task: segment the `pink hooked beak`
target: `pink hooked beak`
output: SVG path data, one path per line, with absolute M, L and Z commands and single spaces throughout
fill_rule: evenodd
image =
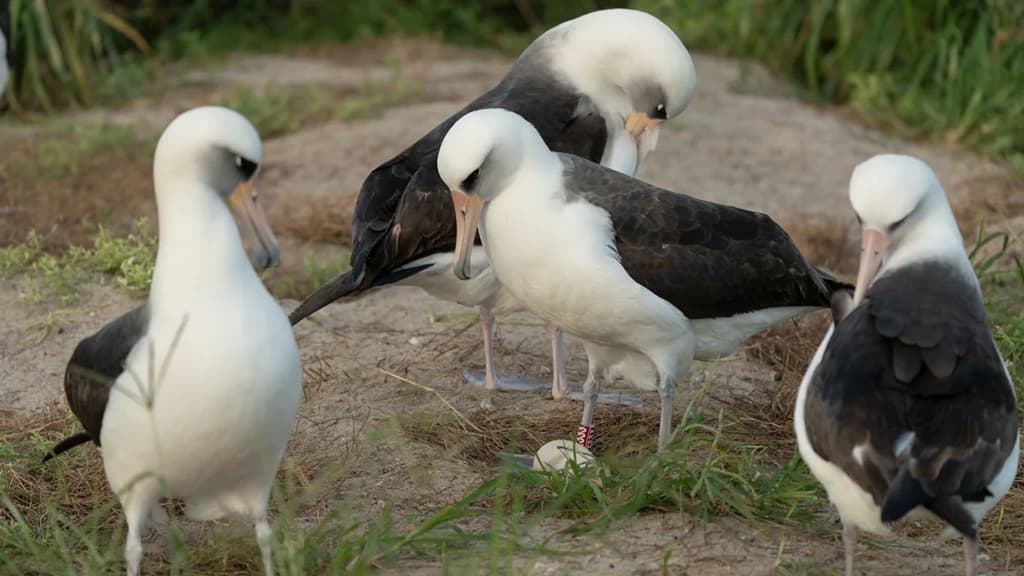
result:
M 864 298 L 867 289 L 877 274 L 881 266 L 884 255 L 890 243 L 890 239 L 881 231 L 870 228 L 865 228 L 862 235 L 862 251 L 854 294 L 853 305 L 857 307 Z

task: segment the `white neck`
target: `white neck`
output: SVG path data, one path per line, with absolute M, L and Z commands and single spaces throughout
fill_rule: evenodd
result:
M 951 264 L 971 278 L 975 278 L 971 264 L 965 252 L 961 235 L 955 219 L 944 195 L 934 194 L 924 200 L 922 205 L 918 207 L 917 221 L 890 246 L 886 259 L 879 274 L 924 261 L 941 261 Z
M 509 180 L 505 189 L 513 189 L 509 195 L 532 199 L 549 198 L 552 190 L 556 190 L 561 187 L 551 186 L 550 183 L 559 179 L 564 169 L 561 159 L 557 153 L 551 152 L 545 148 L 535 148 L 532 153 L 524 154 L 523 160 L 513 178 Z
M 212 292 L 235 291 L 240 283 L 259 280 L 247 259 L 238 230 L 227 205 L 215 191 L 200 183 L 179 180 L 157 187 L 159 226 L 159 245 L 151 290 L 152 302 L 174 302 L 189 301 L 199 294 L 208 295 Z

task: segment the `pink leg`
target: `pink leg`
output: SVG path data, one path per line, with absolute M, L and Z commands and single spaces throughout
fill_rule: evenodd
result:
M 483 334 L 483 339 L 485 362 L 485 390 L 494 391 L 498 389 L 493 356 L 493 329 L 494 319 L 489 309 L 485 307 L 481 307 L 479 313 Z
M 552 391 L 552 396 L 554 400 L 560 400 L 565 399 L 568 391 L 568 382 L 565 365 L 565 358 L 561 328 L 549 323 L 548 328 L 551 337 L 553 374 Z
M 463 370 L 464 376 L 471 384 L 492 392 L 497 390 L 510 391 L 529 391 L 541 388 L 547 388 L 548 384 L 537 382 L 532 380 L 512 377 L 499 378 L 495 369 L 493 345 L 494 318 L 489 309 L 485 307 L 480 307 L 479 314 L 482 328 L 485 360 L 485 373 L 481 376 L 478 370 Z

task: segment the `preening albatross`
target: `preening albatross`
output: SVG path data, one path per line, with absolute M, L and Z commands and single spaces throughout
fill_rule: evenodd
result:
M 459 277 L 469 277 L 467 259 L 478 224 L 488 258 L 501 284 L 531 311 L 582 339 L 591 362 L 585 393 L 585 409 L 578 436 L 581 444 L 589 444 L 598 376 L 626 373 L 628 381 L 647 389 L 658 389 L 662 397 L 661 446 L 670 438 L 672 389 L 676 378 L 685 376 L 693 359 L 711 359 L 730 354 L 750 336 L 768 326 L 810 309 L 827 306 L 836 281 L 806 262 L 785 232 L 765 215 L 663 190 L 578 157 L 551 152 L 534 127 L 513 112 L 491 109 L 472 112 L 456 122 L 443 142 L 437 159 L 441 177 L 451 189 L 460 222 L 454 270 Z
M 149 520 L 163 515 L 157 500 L 168 491 L 186 501 L 188 517 L 202 521 L 236 515 L 253 521 L 266 572 L 272 575 L 271 532 L 266 513 L 272 482 L 294 423 L 301 392 L 301 372 L 295 340 L 285 314 L 265 288 L 245 255 L 239 230 L 228 208 L 236 208 L 240 227 L 256 236 L 254 259 L 261 269 L 276 263 L 279 249 L 260 207 L 254 186 L 261 162 L 261 142 L 253 126 L 238 113 L 219 107 L 202 107 L 180 114 L 165 130 L 158 143 L 153 167 L 159 219 L 159 245 L 150 295 L 145 304 L 115 320 L 78 344 L 66 369 L 65 388 L 68 403 L 86 431 L 59 443 L 52 456 L 91 439 L 101 446 L 106 475 L 125 512 L 128 528 L 125 552 L 129 575 L 138 574 L 142 553 L 140 538 Z
M 855 167 L 849 187 L 850 200 L 863 228 L 861 261 L 853 300 L 837 298 L 834 324 L 821 343 L 801 383 L 795 411 L 795 428 L 801 455 L 837 507 L 843 526 L 847 576 L 851 576 L 858 529 L 885 536 L 891 523 L 914 511 L 926 510 L 948 523 L 947 535 L 962 534 L 967 576 L 977 574 L 978 523 L 1009 489 L 1016 474 L 1020 445 L 1014 388 L 988 325 L 979 285 L 964 248 L 955 218 L 935 174 L 924 162 L 909 156 L 880 154 Z
M 451 125 L 470 111 L 486 108 L 501 108 L 515 111 L 534 125 L 545 142 L 555 150 L 581 156 L 632 175 L 656 143 L 659 125 L 683 112 L 693 96 L 696 78 L 692 60 L 678 37 L 656 17 L 634 10 L 615 9 L 594 12 L 564 23 L 544 33 L 526 49 L 499 84 L 441 123 L 413 145 L 377 168 L 365 179 L 354 212 L 351 270 L 318 289 L 289 316 L 293 324 L 334 301 L 389 284 L 416 285 L 438 298 L 479 307 L 483 331 L 487 389 L 523 389 L 507 380 L 499 381 L 494 372 L 491 340 L 493 316 L 521 307 L 489 272 L 484 250 L 472 249 L 473 269 L 482 270 L 471 282 L 459 282 L 451 275 L 452 253 L 457 233 L 450 195 L 437 173 L 437 151 Z M 564 359 L 557 325 L 551 325 L 554 359 L 552 390 L 557 399 L 565 394 Z

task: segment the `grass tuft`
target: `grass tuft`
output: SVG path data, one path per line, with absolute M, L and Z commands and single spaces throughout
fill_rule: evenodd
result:
M 154 137 L 141 135 L 134 126 L 113 122 L 83 122 L 55 121 L 42 124 L 38 135 L 25 145 L 29 151 L 10 164 L 11 173 L 19 180 L 28 182 L 80 177 L 86 169 L 95 165 L 105 156 L 115 156 L 118 162 L 132 161 L 150 157 L 157 141 Z
M 89 266 L 93 271 L 112 276 L 117 284 L 126 289 L 134 296 L 141 297 L 148 293 L 155 264 L 157 249 L 157 237 L 150 233 L 147 219 L 143 218 L 136 221 L 136 232 L 125 237 L 115 236 L 101 226 L 92 250 L 87 255 Z
M 270 85 L 260 90 L 245 86 L 236 88 L 233 93 L 221 101 L 221 105 L 234 109 L 248 118 L 257 129 L 263 139 L 267 139 L 291 133 L 328 120 L 348 121 L 357 120 L 390 107 L 398 105 L 418 96 L 422 90 L 421 85 L 406 78 L 397 70 L 391 80 L 370 84 L 354 94 L 342 95 L 320 85 Z
M 20 296 L 29 303 L 37 303 L 54 299 L 66 304 L 77 300 L 81 283 L 93 277 L 109 277 L 134 296 L 140 297 L 148 293 L 156 257 L 157 239 L 149 232 L 147 219 L 142 218 L 135 223 L 136 232 L 126 237 L 118 237 L 101 227 L 91 249 L 74 246 L 54 255 L 43 250 L 41 236 L 33 230 L 23 243 L 0 248 L 0 277 L 18 277 L 20 281 Z
M 10 0 L 4 16 L 9 12 L 10 24 L 7 42 L 12 61 L 10 84 L 5 100 L 15 109 L 28 108 L 50 111 L 62 107 L 74 107 L 93 104 L 108 85 L 108 79 L 114 78 L 123 58 L 119 58 L 128 44 L 141 53 L 149 52 L 149 45 L 137 30 L 110 8 L 109 3 L 101 0 Z
M 1024 103 L 1017 95 L 1024 91 L 1024 38 L 1019 29 L 1024 17 L 1024 3 L 1000 1 L 944 1 L 912 3 L 901 0 L 850 0 L 823 2 L 816 0 L 784 0 L 773 2 L 698 0 L 679 2 L 667 0 L 637 0 L 633 7 L 650 10 L 670 23 L 688 44 L 762 60 L 775 70 L 798 80 L 812 97 L 847 103 L 870 119 L 911 134 L 927 134 L 1009 158 L 1014 164 L 1024 165 L 1024 123 L 1015 120 L 1024 116 Z
M 681 511 L 707 519 L 713 516 L 733 515 L 754 521 L 783 521 L 794 516 L 803 517 L 803 504 L 819 497 L 813 480 L 794 458 L 778 465 L 755 440 L 743 434 L 722 410 L 706 410 L 701 394 L 675 420 L 675 439 L 663 453 L 655 450 L 659 415 L 649 411 L 627 411 L 598 405 L 594 418 L 601 426 L 593 449 L 600 454 L 599 465 L 555 471 L 520 471 L 515 480 L 528 488 L 523 509 L 545 518 L 553 516 L 577 518 L 580 530 L 604 530 L 614 521 L 643 511 Z M 537 418 L 480 410 L 467 416 L 473 428 L 454 418 L 408 418 L 401 422 L 406 433 L 414 439 L 443 447 L 458 457 L 479 463 L 494 464 L 495 454 L 524 446 L 536 448 L 553 437 L 567 436 L 574 429 L 580 413 L 573 407 Z
M 350 268 L 350 256 L 348 250 L 337 250 L 326 256 L 307 255 L 304 259 L 300 268 L 292 270 L 275 270 L 268 273 L 265 279 L 269 290 L 276 298 L 305 298 L 328 281 L 345 272 Z

